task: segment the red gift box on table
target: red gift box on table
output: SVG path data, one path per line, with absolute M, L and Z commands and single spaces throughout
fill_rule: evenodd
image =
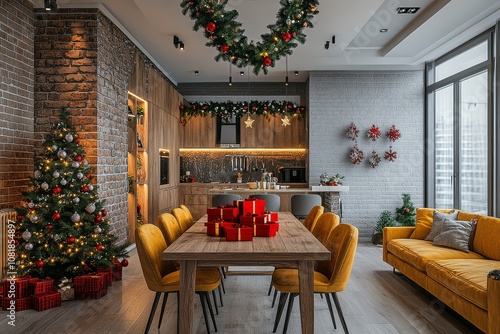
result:
M 224 228 L 224 233 L 226 237 L 226 241 L 251 241 L 253 238 L 253 228 L 251 227 L 242 227 L 241 225 L 233 223 L 221 223 L 223 230 Z
M 114 264 L 113 273 L 113 280 L 118 281 L 122 280 L 122 266 L 120 261 L 116 260 L 112 260 L 113 266 Z
M 31 297 L 16 298 L 14 299 L 8 298 L 4 296 L 2 299 L 2 309 L 5 310 L 10 310 L 8 311 L 14 310 L 17 312 L 24 310 L 30 309 L 31 307 Z
M 41 280 L 37 278 L 33 278 L 29 279 L 29 286 L 30 294 L 37 295 L 48 293 L 54 291 L 54 280 L 49 278 L 43 279 Z
M 61 306 L 61 293 L 59 292 L 48 292 L 50 293 L 46 293 L 37 295 L 33 295 L 31 301 L 33 309 L 37 311 L 43 311 L 52 308 Z
M 209 208 L 207 209 L 208 219 L 206 219 L 210 222 L 216 220 L 222 220 L 226 221 L 231 222 L 235 221 L 239 213 L 239 209 L 237 207 L 229 206 L 225 206 L 227 207 Z
M 266 201 L 261 199 L 255 199 L 251 198 L 239 202 L 239 212 L 240 216 L 244 216 L 248 214 L 260 214 L 265 211 L 265 207 Z
M 206 222 L 205 225 L 207 228 L 207 235 L 210 236 L 223 236 L 223 230 L 221 226 L 221 224 L 222 222 L 215 221 L 213 222 Z
M 16 300 L 17 299 L 28 297 L 30 294 L 28 280 L 27 278 L 18 278 L 16 279 L 8 279 L 4 280 L 3 289 L 4 287 L 4 296 L 5 296 L 11 292 L 15 293 Z
M 278 213 L 276 212 L 272 212 L 266 211 L 268 212 L 264 212 L 263 214 L 268 216 L 268 222 L 277 222 L 278 220 Z
M 249 214 L 244 216 L 240 216 L 240 224 L 246 226 L 252 226 L 255 224 L 265 224 L 269 222 L 268 220 L 268 216 L 266 215 L 256 215 L 258 214 L 252 215 Z
M 254 236 L 259 237 L 272 237 L 276 236 L 276 234 L 279 228 L 279 223 L 273 222 L 272 223 L 262 224 L 257 224 L 253 225 L 253 228 Z
M 109 267 L 111 268 L 98 268 L 97 273 L 98 271 L 98 274 L 102 275 L 105 283 L 108 285 L 106 286 L 110 286 L 112 285 L 113 275 L 113 268 Z

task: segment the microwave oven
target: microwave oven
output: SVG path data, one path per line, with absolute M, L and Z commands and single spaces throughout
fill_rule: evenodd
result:
M 279 178 L 279 182 L 284 183 L 305 183 L 307 182 L 306 177 L 306 168 L 304 167 L 283 167 L 278 170 Z

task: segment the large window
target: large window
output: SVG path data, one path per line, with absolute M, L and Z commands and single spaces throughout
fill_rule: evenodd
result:
M 493 53 L 492 49 L 493 31 L 489 31 L 457 49 L 427 65 L 427 95 L 428 99 L 427 110 L 427 144 L 428 149 L 427 170 L 427 205 L 442 208 L 455 208 L 475 213 L 489 214 L 493 212 L 492 204 L 494 199 L 493 185 L 494 181 L 494 144 L 492 139 L 494 132 L 492 98 Z

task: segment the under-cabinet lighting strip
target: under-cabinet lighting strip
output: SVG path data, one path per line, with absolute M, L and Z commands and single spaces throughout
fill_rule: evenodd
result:
M 226 152 L 230 151 L 245 152 L 300 152 L 305 152 L 308 150 L 304 148 L 277 148 L 271 149 L 249 148 L 235 148 L 231 149 L 223 148 L 179 148 L 179 152 Z

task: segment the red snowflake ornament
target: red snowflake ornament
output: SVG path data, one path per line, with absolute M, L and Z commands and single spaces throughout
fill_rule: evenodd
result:
M 349 155 L 350 159 L 353 164 L 360 164 L 364 158 L 364 155 L 363 151 L 358 148 L 357 144 L 355 144 L 353 148 L 350 150 L 350 154 Z
M 390 162 L 394 162 L 397 158 L 397 152 L 392 150 L 392 146 L 391 145 L 389 151 L 385 151 L 385 154 L 384 159 L 390 161 Z
M 392 142 L 394 142 L 401 137 L 401 133 L 400 132 L 396 127 L 394 124 L 393 124 L 389 130 L 389 131 L 386 132 L 386 137 Z
M 381 158 L 375 150 L 373 150 L 370 158 L 369 159 L 369 164 L 372 168 L 376 168 L 380 163 L 381 162 Z
M 377 126 L 373 125 L 372 125 L 370 129 L 368 130 L 367 135 L 372 141 L 376 141 L 381 135 L 381 131 L 380 130 Z
M 358 136 L 359 132 L 359 131 L 356 126 L 353 122 L 351 122 L 348 128 L 346 133 L 346 137 L 352 140 L 353 141 L 355 141 Z

